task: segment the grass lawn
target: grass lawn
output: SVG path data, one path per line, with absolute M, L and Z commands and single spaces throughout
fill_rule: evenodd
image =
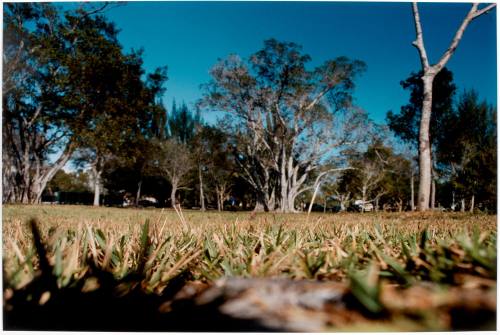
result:
M 36 310 L 41 315 L 53 315 L 59 300 L 68 305 L 84 296 L 113 302 L 116 313 L 134 295 L 148 298 L 131 300 L 137 308 L 142 303 L 160 316 L 138 330 L 297 330 L 301 331 L 342 330 L 409 330 L 494 329 L 496 309 L 496 216 L 464 213 L 393 213 L 337 214 L 325 213 L 299 214 L 181 211 L 150 209 L 131 209 L 49 205 L 34 206 L 6 205 L 3 210 L 4 309 L 7 313 L 7 329 L 48 329 L 47 319 L 31 321 L 18 315 Z M 103 320 L 95 323 L 95 328 L 101 330 L 134 330 L 138 323 Z M 45 267 L 33 242 L 33 233 L 27 222 L 35 217 L 48 263 Z M 205 307 L 205 324 L 182 324 L 183 316 L 198 310 Z M 59 328 L 72 330 L 78 321 L 68 318 Z M 110 291 L 109 300 L 91 293 Z M 338 301 L 320 292 L 337 292 Z M 211 320 L 225 320 L 211 326 Z M 282 292 L 271 300 L 272 292 Z M 466 321 L 460 313 L 469 315 Z M 283 311 L 274 316 L 277 308 Z M 294 297 L 281 301 L 290 294 Z

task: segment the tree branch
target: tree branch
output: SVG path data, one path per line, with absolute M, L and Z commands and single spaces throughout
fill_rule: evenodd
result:
M 486 13 L 495 7 L 496 5 L 497 4 L 493 3 L 484 8 L 480 10 L 476 10 L 476 12 L 474 14 L 472 19 L 475 19 L 477 17 L 481 16 L 481 15 Z
M 436 70 L 437 73 L 442 69 L 449 60 L 452 55 L 456 49 L 462 37 L 464 32 L 468 25 L 473 19 L 477 9 L 478 3 L 474 3 L 468 13 L 462 22 L 460 26 L 456 32 L 454 37 L 448 48 L 445 52 L 440 59 L 438 63 L 433 66 Z
M 412 8 L 414 16 L 416 35 L 416 40 L 412 44 L 416 47 L 419 52 L 420 57 L 422 66 L 425 72 L 430 68 L 428 58 L 424 44 L 423 36 L 418 8 L 417 3 L 413 1 Z

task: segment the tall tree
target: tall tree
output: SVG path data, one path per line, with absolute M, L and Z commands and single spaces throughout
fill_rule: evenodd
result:
M 391 130 L 400 138 L 414 148 L 418 148 L 419 138 L 419 124 L 422 114 L 422 106 L 424 95 L 422 77 L 424 72 L 420 72 L 411 74 L 407 79 L 401 82 L 401 86 L 405 89 L 410 91 L 410 100 L 408 104 L 402 106 L 399 114 L 394 114 L 391 110 L 387 114 L 387 122 Z M 453 81 L 453 74 L 446 67 L 436 75 L 433 86 L 432 113 L 430 123 L 430 130 L 429 135 L 432 157 L 435 158 L 439 149 L 439 144 L 447 140 L 445 134 L 450 121 L 453 117 L 453 103 L 456 87 Z M 433 198 L 437 176 L 436 166 L 433 163 L 432 170 L 431 207 L 434 207 Z M 431 160 L 435 163 L 435 159 Z
M 328 61 L 312 70 L 306 69 L 306 63 L 310 61 L 310 57 L 302 53 L 300 45 L 271 39 L 264 42 L 264 48 L 253 55 L 246 62 L 234 54 L 219 62 L 211 70 L 212 81 L 205 86 L 204 106 L 228 113 L 228 133 L 235 134 L 232 138 L 234 156 L 246 180 L 254 189 L 257 199 L 257 207 L 266 210 L 295 211 L 295 200 L 298 195 L 311 187 L 306 184 L 311 173 L 319 168 L 321 159 L 332 159 L 333 148 L 339 148 L 355 139 L 357 126 L 366 120 L 362 112 L 352 108 L 351 92 L 354 88 L 354 79 L 365 67 L 363 62 L 341 57 Z
M 481 9 L 478 8 L 479 4 L 472 4 L 471 8 L 462 22 L 448 48 L 443 54 L 437 63 L 431 65 L 428 58 L 425 46 L 418 7 L 415 1 L 412 6 L 416 32 L 416 40 L 412 43 L 417 49 L 419 53 L 423 74 L 422 78 L 423 86 L 423 90 L 422 113 L 419 128 L 419 179 L 418 210 L 423 211 L 428 210 L 430 197 L 431 185 L 431 176 L 432 164 L 430 134 L 430 123 L 432 110 L 433 90 L 433 83 L 436 76 L 445 66 L 455 51 L 467 27 L 471 21 L 492 9 L 497 4 L 491 4 Z
M 124 67 L 116 65 L 130 63 L 130 68 L 137 59 L 132 56 L 125 60 L 121 53 L 116 37 L 117 31 L 100 13 L 108 7 L 107 3 L 96 7 L 88 6 L 63 13 L 50 4 L 6 4 L 4 27 L 5 34 L 4 65 L 3 117 L 4 149 L 3 161 L 6 168 L 3 177 L 7 190 L 5 199 L 9 201 L 38 202 L 47 183 L 68 161 L 78 146 L 88 146 L 89 133 L 97 132 L 101 121 L 114 121 L 109 116 L 100 113 L 103 109 L 112 110 L 115 104 L 113 100 L 120 72 Z M 49 159 L 49 154 L 60 154 L 55 160 Z
M 137 187 L 135 193 L 135 204 L 138 205 L 141 197 L 143 181 L 145 177 L 153 176 L 156 171 L 152 163 L 158 150 L 157 143 L 167 138 L 167 112 L 162 103 L 161 98 L 165 91 L 165 83 L 168 79 L 166 66 L 157 69 L 152 73 L 148 74 L 146 79 L 142 99 L 143 104 L 142 109 L 139 108 L 135 111 L 141 111 L 136 119 L 135 133 L 119 151 L 118 163 L 117 167 L 121 169 L 132 169 L 135 173 L 135 178 Z
M 72 138 L 66 122 L 69 114 L 65 106 L 57 104 L 59 96 L 71 88 L 63 83 L 64 72 L 62 62 L 65 54 L 62 50 L 69 51 L 80 38 L 81 26 L 78 20 L 71 22 L 66 21 L 62 22 L 55 8 L 49 4 L 26 3 L 10 3 L 4 5 L 3 87 L 2 112 L 3 142 L 3 201 L 12 202 L 34 203 L 40 201 L 42 191 L 47 183 L 69 159 L 74 149 Z M 51 164 L 48 160 L 48 155 L 57 151 L 61 153 Z M 92 14 L 79 11 L 80 16 Z M 66 36 L 70 34 L 73 36 L 70 41 Z
M 72 65 L 68 65 L 71 75 L 69 79 L 80 89 L 64 96 L 69 102 L 78 101 L 85 101 L 86 113 L 73 128 L 79 132 L 77 140 L 79 159 L 89 164 L 94 185 L 94 205 L 99 206 L 102 184 L 102 175 L 107 162 L 114 158 L 120 158 L 120 152 L 124 150 L 129 151 L 130 145 L 140 137 L 144 136 L 143 128 L 155 116 L 149 115 L 156 112 L 154 104 L 154 96 L 150 89 L 141 79 L 144 74 L 141 52 L 133 52 L 129 54 L 125 54 L 117 40 L 117 33 L 112 24 L 104 20 L 100 23 L 107 27 L 107 35 L 95 33 L 93 25 L 89 25 L 85 41 L 78 43 Z M 157 74 L 161 77 L 161 70 L 157 70 Z M 156 86 L 152 89 L 158 90 Z

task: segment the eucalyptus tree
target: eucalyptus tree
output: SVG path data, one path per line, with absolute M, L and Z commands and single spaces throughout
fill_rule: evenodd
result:
M 420 58 L 423 75 L 422 74 L 423 91 L 422 112 L 419 125 L 419 182 L 418 205 L 418 210 L 423 211 L 429 209 L 429 205 L 431 186 L 431 176 L 432 164 L 430 134 L 430 127 L 432 110 L 433 90 L 433 83 L 436 76 L 445 66 L 456 50 L 468 25 L 475 19 L 493 9 L 497 4 L 490 4 L 480 9 L 478 3 L 474 3 L 458 28 L 449 46 L 439 59 L 437 63 L 431 64 L 428 58 L 427 51 L 425 47 L 422 27 L 418 7 L 415 1 L 412 6 L 416 33 L 416 39 L 412 44 L 417 48 Z
M 283 212 L 295 211 L 295 200 L 298 195 L 312 187 L 307 183 L 312 172 L 319 169 L 322 161 L 332 160 L 335 151 L 356 140 L 358 126 L 367 119 L 361 110 L 353 108 L 351 94 L 354 88 L 354 78 L 366 68 L 363 62 L 342 57 L 327 61 L 313 69 L 307 69 L 306 65 L 312 58 L 302 53 L 300 45 L 271 39 L 264 42 L 264 48 L 244 60 L 234 54 L 218 62 L 211 70 L 212 80 L 206 85 L 202 105 L 213 110 L 226 112 L 227 133 L 232 134 L 233 153 L 242 175 L 253 188 L 257 199 L 256 209 L 273 210 L 277 209 Z

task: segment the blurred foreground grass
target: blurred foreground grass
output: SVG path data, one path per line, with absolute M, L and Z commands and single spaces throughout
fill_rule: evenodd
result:
M 310 214 L 287 214 L 236 212 L 227 213 L 190 211 L 179 213 L 171 210 L 99 208 L 79 206 L 3 206 L 3 260 L 5 289 L 17 290 L 27 285 L 39 274 L 40 264 L 30 229 L 26 223 L 30 218 L 37 218 L 42 240 L 46 246 L 48 259 L 59 288 L 71 287 L 85 279 L 90 270 L 89 263 L 112 274 L 117 281 L 139 271 L 141 290 L 160 295 L 179 274 L 189 273 L 190 281 L 210 284 L 221 278 L 286 278 L 298 281 L 303 279 L 345 283 L 355 299 L 366 313 L 378 316 L 399 301 L 392 288 L 404 289 L 421 288 L 422 283 L 432 283 L 434 291 L 472 288 L 486 290 L 491 297 L 496 289 L 496 216 L 459 213 L 420 213 Z M 428 321 L 436 315 L 430 312 L 422 320 L 423 328 L 407 327 L 407 317 L 397 329 L 438 330 L 447 328 L 445 323 Z M 334 324 L 334 328 L 347 330 L 354 329 L 349 323 Z M 414 290 L 406 291 L 410 301 Z M 85 290 L 93 289 L 91 280 Z

